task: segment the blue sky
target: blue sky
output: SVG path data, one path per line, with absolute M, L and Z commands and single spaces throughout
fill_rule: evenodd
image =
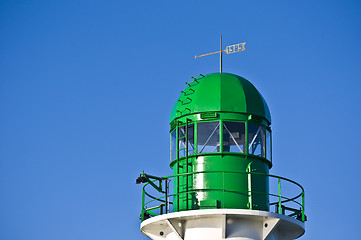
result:
M 247 42 L 245 52 L 224 56 L 223 70 L 245 77 L 255 85 L 267 101 L 272 115 L 273 145 L 273 166 L 271 173 L 293 179 L 302 184 L 306 190 L 306 211 L 308 218 L 304 239 L 358 239 L 358 220 L 360 214 L 361 188 L 360 172 L 361 164 L 360 122 L 361 116 L 361 2 L 356 0 L 332 1 L 251 1 L 247 0 L 229 1 L 77 1 L 15 1 L 2 0 L 0 7 L 0 240 L 148 239 L 139 232 L 139 217 L 141 202 L 141 187 L 133 183 L 142 169 L 155 175 L 169 175 L 169 130 L 168 119 L 172 107 L 190 77 L 219 71 L 218 57 L 212 56 L 195 60 L 194 55 L 219 50 L 219 35 L 223 34 L 224 46 L 240 42 Z

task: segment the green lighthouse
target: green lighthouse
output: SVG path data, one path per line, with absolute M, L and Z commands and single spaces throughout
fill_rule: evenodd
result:
M 181 94 L 173 109 L 170 117 L 171 135 L 171 167 L 176 175 L 188 173 L 203 172 L 196 174 L 183 175 L 176 178 L 174 184 L 175 199 L 174 206 L 175 211 L 216 208 L 231 208 L 269 210 L 268 192 L 268 180 L 266 176 L 272 166 L 271 155 L 271 132 L 270 128 L 271 118 L 267 104 L 262 96 L 250 82 L 243 78 L 233 74 L 223 73 L 215 73 L 195 78 Z M 246 172 L 258 172 L 266 175 L 255 175 L 249 176 Z M 244 174 L 234 174 L 235 171 L 244 172 Z M 256 193 L 248 196 L 249 191 Z
M 271 115 L 266 102 L 254 85 L 244 78 L 230 73 L 213 73 L 196 77 L 186 83 L 187 87 L 182 91 L 171 112 L 170 119 L 170 164 L 173 174 L 165 177 L 156 177 L 143 172 L 135 182 L 144 184 L 143 188 L 141 218 L 141 231 L 147 236 L 156 240 L 197 240 L 201 239 L 214 240 L 228 239 L 237 240 L 281 240 L 297 238 L 304 234 L 305 212 L 305 194 L 301 184 L 283 177 L 272 175 L 269 172 L 272 167 Z

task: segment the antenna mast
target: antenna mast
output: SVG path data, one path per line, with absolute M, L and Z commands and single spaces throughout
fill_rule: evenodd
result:
M 222 73 L 222 52 L 223 54 L 222 47 L 222 35 L 220 35 L 220 73 Z

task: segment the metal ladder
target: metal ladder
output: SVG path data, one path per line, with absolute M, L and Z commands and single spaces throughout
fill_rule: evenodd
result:
M 192 121 L 190 119 L 186 119 L 186 123 L 185 124 L 181 123 L 183 122 L 177 121 L 177 134 L 176 132 L 177 140 L 177 152 L 176 156 L 177 160 L 177 174 L 185 173 L 189 173 L 189 165 L 190 167 L 189 158 L 189 125 Z M 177 202 L 178 210 L 177 208 L 178 212 L 180 208 L 180 190 L 182 186 L 186 189 L 185 196 L 186 205 L 187 211 L 189 208 L 189 193 L 187 192 L 189 185 L 189 181 L 190 175 L 185 175 L 187 176 L 178 176 L 177 179 Z M 181 166 L 179 160 L 181 151 L 185 151 L 185 165 Z M 185 127 L 185 130 L 183 136 L 179 136 L 181 127 Z M 186 178 L 185 184 L 180 185 L 180 180 L 181 178 L 184 182 L 184 178 Z M 185 146 L 181 148 L 180 149 L 180 144 L 182 139 L 184 139 L 183 142 Z M 181 169 L 182 167 L 183 171 L 181 173 Z

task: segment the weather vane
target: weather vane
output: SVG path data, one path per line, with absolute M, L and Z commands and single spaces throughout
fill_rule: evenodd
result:
M 227 46 L 226 49 L 222 50 L 222 35 L 220 35 L 220 51 L 218 51 L 201 55 L 195 56 L 195 59 L 206 56 L 220 53 L 220 73 L 222 73 L 222 53 L 225 52 L 228 54 L 234 53 L 247 50 L 245 48 L 245 46 L 246 42 Z

